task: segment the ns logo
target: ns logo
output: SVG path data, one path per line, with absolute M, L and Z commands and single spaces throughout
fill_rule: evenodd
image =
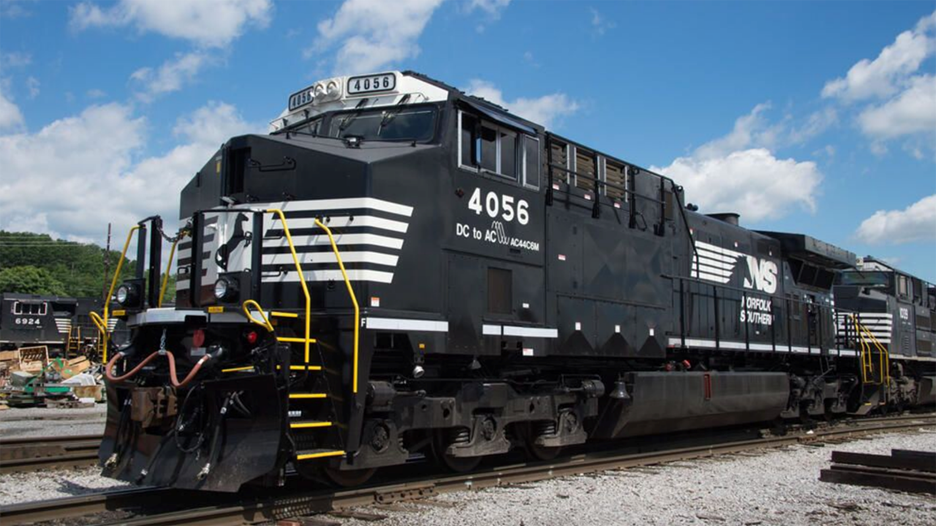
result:
M 747 255 L 743 255 L 747 262 L 748 271 L 743 281 L 744 288 L 755 289 L 768 294 L 774 294 L 777 289 L 777 284 L 778 268 L 775 262 L 764 259 L 759 259 L 753 256 Z

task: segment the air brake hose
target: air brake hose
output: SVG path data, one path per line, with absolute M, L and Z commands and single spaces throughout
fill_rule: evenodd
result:
M 185 378 L 180 382 L 177 377 L 175 359 L 171 351 L 165 350 L 156 350 L 144 359 L 126 374 L 119 376 L 112 375 L 112 367 L 125 356 L 123 352 L 118 352 L 108 363 L 105 368 L 105 374 L 107 379 L 112 382 L 121 382 L 134 376 L 146 365 L 159 355 L 164 353 L 167 357 L 169 365 L 170 381 L 173 386 L 177 388 L 183 387 L 192 381 L 205 363 L 212 359 L 218 358 L 222 354 L 223 350 L 219 350 L 213 353 L 208 353 L 199 360 Z

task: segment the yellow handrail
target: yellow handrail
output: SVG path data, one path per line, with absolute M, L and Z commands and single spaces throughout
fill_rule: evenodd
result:
M 331 245 L 337 261 L 354 308 L 354 323 L 353 346 L 353 377 L 352 381 L 353 393 L 356 394 L 358 390 L 358 360 L 360 316 L 359 306 L 352 288 L 331 230 L 316 218 L 314 223 L 324 230 L 328 236 Z
M 281 209 L 267 209 L 266 212 L 277 215 L 282 223 L 284 231 L 296 269 L 299 274 L 299 283 L 301 284 L 305 299 L 304 356 L 304 363 L 308 364 L 309 360 L 311 301 L 310 295 L 303 271 L 286 221 L 285 215 Z
M 121 269 L 134 232 L 142 228 L 139 224 L 132 227 L 129 232 L 119 260 L 107 295 L 104 299 L 104 308 L 103 323 L 105 328 L 101 338 L 103 342 L 102 361 L 107 364 L 107 350 L 109 338 L 109 334 L 107 330 L 109 319 L 109 308 L 111 299 L 118 280 L 120 276 Z M 142 264 L 142 262 L 137 262 L 137 264 Z
M 157 306 L 161 308 L 168 283 L 168 278 L 170 274 L 173 260 L 176 249 L 179 242 L 185 235 L 185 233 L 181 232 L 172 244 L 165 273 L 162 282 Z
M 879 356 L 879 367 L 882 374 L 881 380 L 879 384 L 889 384 L 890 379 L 889 370 L 889 354 L 887 349 L 881 344 L 870 330 L 859 322 L 856 316 L 852 315 L 852 319 L 858 333 L 859 341 L 861 348 L 862 377 L 864 383 L 868 383 L 867 371 L 873 371 L 873 359 L 871 355 L 872 345 L 877 349 Z
M 315 217 L 315 224 L 325 231 L 342 274 L 346 287 L 354 308 L 352 391 L 355 395 L 358 391 L 359 341 L 360 313 L 359 306 L 338 249 L 332 231 L 323 223 Z M 294 246 L 284 213 L 279 209 L 267 209 L 268 213 L 276 214 L 282 223 L 284 231 L 296 269 L 299 274 L 299 283 L 301 284 L 305 299 L 305 334 L 303 340 L 305 348 L 305 363 L 309 364 L 309 344 L 314 341 L 310 337 L 311 303 L 310 295 L 303 270 Z
M 274 328 L 265 314 L 261 306 L 256 301 L 251 299 L 252 300 L 247 300 L 243 303 L 242 308 L 249 321 L 255 324 L 262 326 L 270 332 L 274 332 Z M 253 308 L 259 313 L 262 320 L 258 320 L 252 316 L 249 306 Z
M 98 329 L 98 330 L 103 332 L 107 332 L 107 327 L 100 315 L 93 311 L 89 312 L 89 317 L 94 324 Z

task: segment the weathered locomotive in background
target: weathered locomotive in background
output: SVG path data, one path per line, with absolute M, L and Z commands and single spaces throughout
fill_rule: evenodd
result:
M 289 464 L 303 474 L 349 485 L 364 481 L 377 468 L 431 455 L 455 470 L 471 469 L 484 457 L 523 447 L 536 458 L 549 458 L 566 446 L 634 435 L 831 414 L 866 413 L 876 408 L 933 402 L 936 359 L 932 347 L 913 345 L 896 354 L 864 313 L 853 316 L 832 301 L 837 272 L 854 267 L 855 255 L 802 234 L 747 231 L 730 215 L 701 215 L 685 205 L 682 188 L 670 179 L 556 135 L 493 104 L 416 73 L 390 72 L 325 80 L 295 94 L 269 134 L 235 137 L 223 145 L 182 191 L 176 306 L 160 309 L 161 220 L 140 223 L 138 247 L 143 257 L 150 228 L 149 273 L 123 284 L 116 294 L 134 334 L 129 344 L 112 351 L 107 368 L 109 413 L 101 455 L 106 475 L 140 483 L 232 492 L 249 481 L 274 483 Z M 919 320 L 935 309 L 931 285 L 909 295 Z M 918 325 L 917 341 L 932 341 L 932 325 Z
M 76 350 L 89 346 L 96 345 L 99 335 L 89 316 L 93 312 L 101 309 L 101 300 L 94 298 L 75 298 L 47 295 L 4 293 L 0 295 L 0 350 L 14 349 L 26 346 L 45 346 L 54 352 L 64 352 L 70 346 Z M 111 332 L 115 330 L 118 320 L 113 318 L 109 323 Z

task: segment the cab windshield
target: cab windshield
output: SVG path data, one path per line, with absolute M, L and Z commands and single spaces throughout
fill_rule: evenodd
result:
M 837 285 L 872 287 L 887 287 L 889 282 L 887 273 L 877 271 L 866 271 L 862 272 L 853 271 L 843 272 L 838 274 Z
M 412 108 L 403 108 L 395 106 L 381 109 L 365 110 L 337 113 L 332 115 L 328 126 L 327 136 L 337 138 L 343 138 L 351 136 L 359 137 L 365 140 L 386 141 L 427 141 L 433 137 L 436 126 L 437 108 L 428 106 Z

